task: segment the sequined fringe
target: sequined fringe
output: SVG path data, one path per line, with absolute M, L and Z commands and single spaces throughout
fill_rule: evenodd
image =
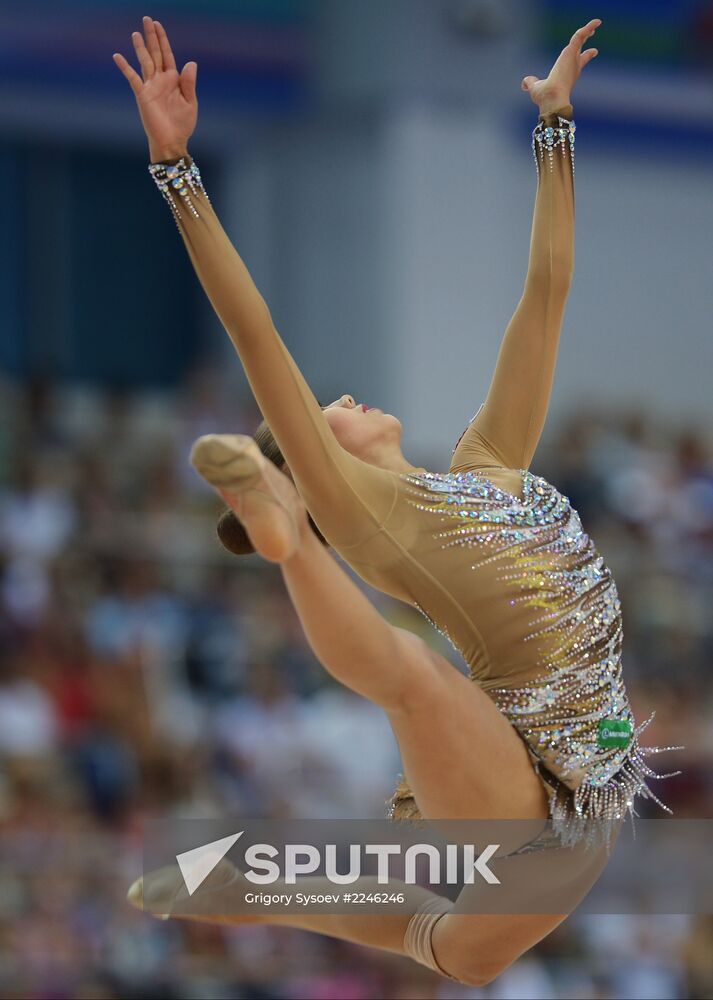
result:
M 650 799 L 670 815 L 673 811 L 661 801 L 648 786 L 647 779 L 661 780 L 681 774 L 681 770 L 660 774 L 655 772 L 644 762 L 644 757 L 659 753 L 685 749 L 680 746 L 652 747 L 640 747 L 637 737 L 653 720 L 655 713 L 638 727 L 633 738 L 634 745 L 618 772 L 603 785 L 584 782 L 574 793 L 562 786 L 563 795 L 552 794 L 550 808 L 550 823 L 547 830 L 514 853 L 521 854 L 528 852 L 573 847 L 583 841 L 588 846 L 603 843 L 610 848 L 612 835 L 628 814 L 633 822 L 637 814 L 634 807 L 636 796 Z M 387 803 L 387 818 L 406 824 L 417 822 L 423 818 L 410 788 L 401 774 L 398 786 Z
M 180 231 L 181 214 L 178 205 L 182 203 L 195 218 L 199 217 L 198 210 L 191 199 L 191 195 L 196 196 L 199 192 L 210 202 L 207 193 L 203 185 L 199 169 L 195 162 L 188 165 L 184 157 L 175 164 L 166 164 L 160 163 L 150 164 L 148 169 L 162 195 L 169 205 L 175 222 Z M 175 194 L 179 195 L 179 201 L 175 199 Z
M 567 145 L 569 149 L 569 153 L 573 175 L 575 170 L 574 155 L 576 124 L 573 120 L 569 120 L 558 115 L 559 127 L 548 126 L 539 120 L 532 133 L 532 149 L 538 176 L 540 169 L 540 157 L 544 163 L 545 154 L 548 157 L 550 172 L 554 169 L 554 150 L 558 145 L 564 158 L 567 154 Z
M 647 778 L 664 779 L 681 774 L 680 770 L 659 775 L 647 765 L 643 758 L 652 754 L 685 749 L 680 746 L 654 747 L 640 747 L 637 736 L 653 721 L 654 714 L 637 728 L 632 738 L 632 746 L 620 769 L 602 785 L 585 781 L 574 791 L 562 796 L 552 796 L 550 812 L 553 830 L 562 846 L 573 846 L 583 840 L 589 846 L 602 841 L 610 846 L 612 834 L 629 814 L 633 825 L 634 817 L 638 815 L 635 809 L 635 800 L 637 796 L 654 801 L 661 808 L 669 814 L 673 811 L 659 799 L 647 784 Z

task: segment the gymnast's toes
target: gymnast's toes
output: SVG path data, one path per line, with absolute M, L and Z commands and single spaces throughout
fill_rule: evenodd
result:
M 127 900 L 133 905 L 163 919 L 167 919 L 177 902 L 187 895 L 184 879 L 179 867 L 173 864 L 150 872 L 136 880 L 130 887 L 127 894 Z
M 234 889 L 244 881 L 242 874 L 229 860 L 224 858 L 216 864 L 192 895 L 187 890 L 181 870 L 174 864 L 151 872 L 135 881 L 128 890 L 127 899 L 132 905 L 162 919 L 167 919 L 174 912 L 187 915 L 192 912 L 200 914 L 215 908 L 216 912 L 224 911 L 235 895 Z M 240 900 L 240 893 L 235 899 Z
M 127 893 L 127 900 L 133 905 L 138 908 L 143 908 L 143 876 L 132 883 Z
M 212 485 L 222 487 L 245 488 L 260 476 L 259 450 L 252 439 L 243 435 L 225 435 L 211 434 L 199 437 L 192 447 L 190 458 L 191 463 L 202 476 Z
M 253 439 L 242 435 L 206 435 L 196 441 L 191 452 L 191 462 L 200 474 L 215 487 L 237 516 L 244 527 L 253 549 L 269 561 L 281 563 L 291 557 L 299 546 L 302 520 L 306 519 L 306 510 L 293 483 L 264 456 Z

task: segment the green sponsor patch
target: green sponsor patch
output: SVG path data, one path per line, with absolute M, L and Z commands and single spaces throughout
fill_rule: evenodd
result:
M 599 721 L 598 732 L 598 745 L 604 748 L 621 748 L 627 746 L 632 736 L 632 725 L 631 720 L 603 719 Z

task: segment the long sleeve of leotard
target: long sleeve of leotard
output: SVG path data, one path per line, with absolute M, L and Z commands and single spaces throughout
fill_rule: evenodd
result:
M 540 158 L 527 274 L 522 296 L 505 332 L 486 400 L 461 437 L 454 451 L 450 468 L 454 472 L 484 467 L 528 468 L 542 431 L 548 408 L 556 363 L 560 333 L 573 273 L 575 221 L 574 174 L 569 148 L 554 148 L 551 169 L 547 156 Z M 573 106 L 569 104 L 539 119 L 546 126 L 558 126 L 557 115 L 572 120 Z
M 190 195 L 197 216 L 178 198 L 177 224 L 198 277 L 238 353 L 258 405 L 286 459 L 300 493 L 317 524 L 329 542 L 344 548 L 360 542 L 378 530 L 390 511 L 396 492 L 393 475 L 353 456 L 339 444 L 311 390 L 273 324 L 272 317 L 247 268 L 225 232 L 205 192 L 200 189 Z

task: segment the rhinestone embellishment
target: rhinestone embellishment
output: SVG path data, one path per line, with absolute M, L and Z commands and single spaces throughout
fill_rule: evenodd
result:
M 493 563 L 511 608 L 529 608 L 529 628 L 522 641 L 532 645 L 533 678 L 524 686 L 493 688 L 487 693 L 525 740 L 536 762 L 556 778 L 571 794 L 552 797 L 551 820 L 562 844 L 609 835 L 626 813 L 634 814 L 634 796 L 648 797 L 670 812 L 645 783 L 648 777 L 671 777 L 654 773 L 644 762 L 644 756 L 680 747 L 642 748 L 637 738 L 654 716 L 636 728 L 623 681 L 621 662 L 622 632 L 621 607 L 614 580 L 567 498 L 541 477 L 522 469 L 522 498 L 518 498 L 475 472 L 404 474 L 411 505 L 438 520 L 432 537 L 444 548 L 462 549 L 473 557 L 472 571 Z M 631 735 L 628 741 L 602 741 L 599 737 L 602 720 Z M 462 653 L 451 637 L 419 604 L 413 604 Z
M 183 205 L 195 218 L 199 218 L 199 213 L 190 195 L 196 196 L 200 192 L 209 201 L 208 195 L 204 188 L 199 169 L 195 161 L 188 165 L 184 157 L 175 164 L 168 164 L 158 163 L 149 165 L 148 169 L 162 195 L 169 205 L 175 222 L 180 231 L 181 214 L 179 205 Z
M 574 174 L 574 153 L 576 125 L 574 121 L 558 115 L 558 127 L 548 126 L 542 120 L 538 121 L 532 133 L 531 146 L 538 176 L 540 171 L 540 162 L 544 163 L 547 157 L 550 171 L 554 170 L 554 163 L 555 149 L 559 148 L 563 157 L 569 154 L 573 176 Z

